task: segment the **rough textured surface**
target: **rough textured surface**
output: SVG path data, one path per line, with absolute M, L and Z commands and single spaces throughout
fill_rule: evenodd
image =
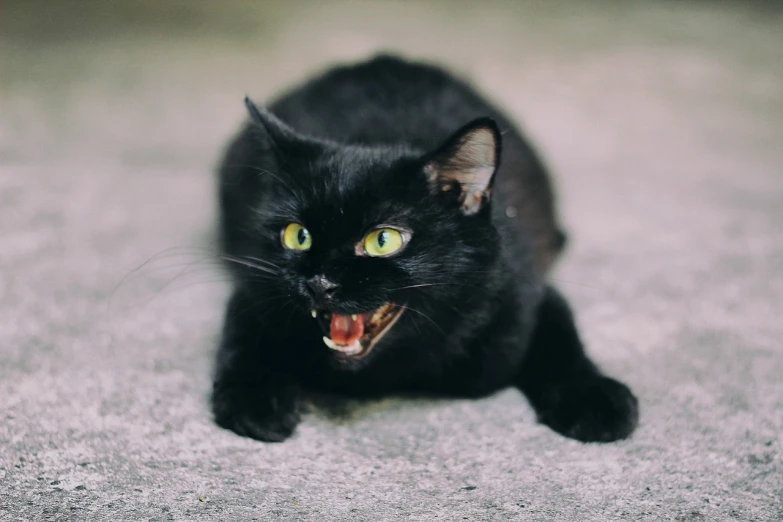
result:
M 375 3 L 299 4 L 295 13 L 276 4 L 167 2 L 98 3 L 19 0 L 2 3 L 0 150 L 0 520 L 266 520 L 278 518 L 324 520 L 783 520 L 783 323 L 780 319 L 783 275 L 783 17 L 774 3 L 631 2 L 507 3 Z M 214 428 L 206 406 L 211 357 L 227 288 L 206 252 L 214 213 L 211 169 L 220 149 L 243 116 L 242 95 L 262 98 L 334 60 L 361 57 L 380 47 L 441 61 L 468 75 L 523 121 L 554 169 L 573 244 L 555 277 L 573 302 L 595 358 L 639 393 L 643 422 L 633 440 L 613 445 L 581 445 L 537 425 L 524 399 L 513 389 L 480 401 L 387 401 L 355 407 L 341 418 L 330 418 L 319 409 L 307 416 L 293 441 L 266 446 Z

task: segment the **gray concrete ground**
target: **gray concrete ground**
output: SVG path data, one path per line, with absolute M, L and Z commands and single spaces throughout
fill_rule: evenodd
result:
M 0 5 L 0 466 L 0 520 L 783 520 L 783 320 L 783 17 L 778 3 L 680 2 L 365 2 L 261 3 L 166 1 L 94 2 L 7 0 Z M 513 389 L 479 401 L 405 401 L 392 399 L 353 408 L 336 420 L 314 410 L 290 442 L 265 446 L 213 427 L 206 404 L 211 360 L 228 285 L 206 254 L 214 216 L 211 169 L 222 146 L 242 118 L 244 93 L 263 99 L 333 61 L 359 58 L 383 48 L 440 61 L 468 75 L 523 122 L 554 169 L 573 243 L 555 278 L 574 304 L 593 355 L 608 371 L 629 383 L 641 398 L 643 423 L 631 441 L 608 445 L 585 445 L 562 438 L 536 423 L 531 409 Z

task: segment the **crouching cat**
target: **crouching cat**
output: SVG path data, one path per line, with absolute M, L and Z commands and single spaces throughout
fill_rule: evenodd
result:
M 364 397 L 408 393 L 477 397 L 514 385 L 529 399 L 540 421 L 563 435 L 583 441 L 612 441 L 630 436 L 638 421 L 638 403 L 627 386 L 605 375 L 587 358 L 568 303 L 545 277 L 566 242 L 555 215 L 553 194 L 543 165 L 511 121 L 466 84 L 438 68 L 383 55 L 363 63 L 338 67 L 289 92 L 262 110 L 246 99 L 250 119 L 227 149 L 219 174 L 221 250 L 235 280 L 217 356 L 212 402 L 216 423 L 239 434 L 265 441 L 282 441 L 292 434 L 299 420 L 300 396 L 310 390 Z

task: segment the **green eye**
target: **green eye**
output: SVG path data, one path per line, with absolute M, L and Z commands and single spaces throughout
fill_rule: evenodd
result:
M 305 251 L 310 249 L 312 244 L 312 239 L 308 230 L 298 223 L 291 223 L 284 228 L 281 235 L 282 242 L 285 247 L 292 250 Z
M 364 238 L 364 249 L 367 254 L 373 257 L 381 257 L 390 255 L 398 251 L 402 248 L 404 241 L 402 233 L 396 229 L 386 228 L 381 228 L 371 232 Z

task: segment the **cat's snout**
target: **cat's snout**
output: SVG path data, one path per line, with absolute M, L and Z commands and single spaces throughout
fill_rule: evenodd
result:
M 307 285 L 314 299 L 319 302 L 327 302 L 331 300 L 339 286 L 340 285 L 330 280 L 323 275 L 317 275 L 307 280 Z

